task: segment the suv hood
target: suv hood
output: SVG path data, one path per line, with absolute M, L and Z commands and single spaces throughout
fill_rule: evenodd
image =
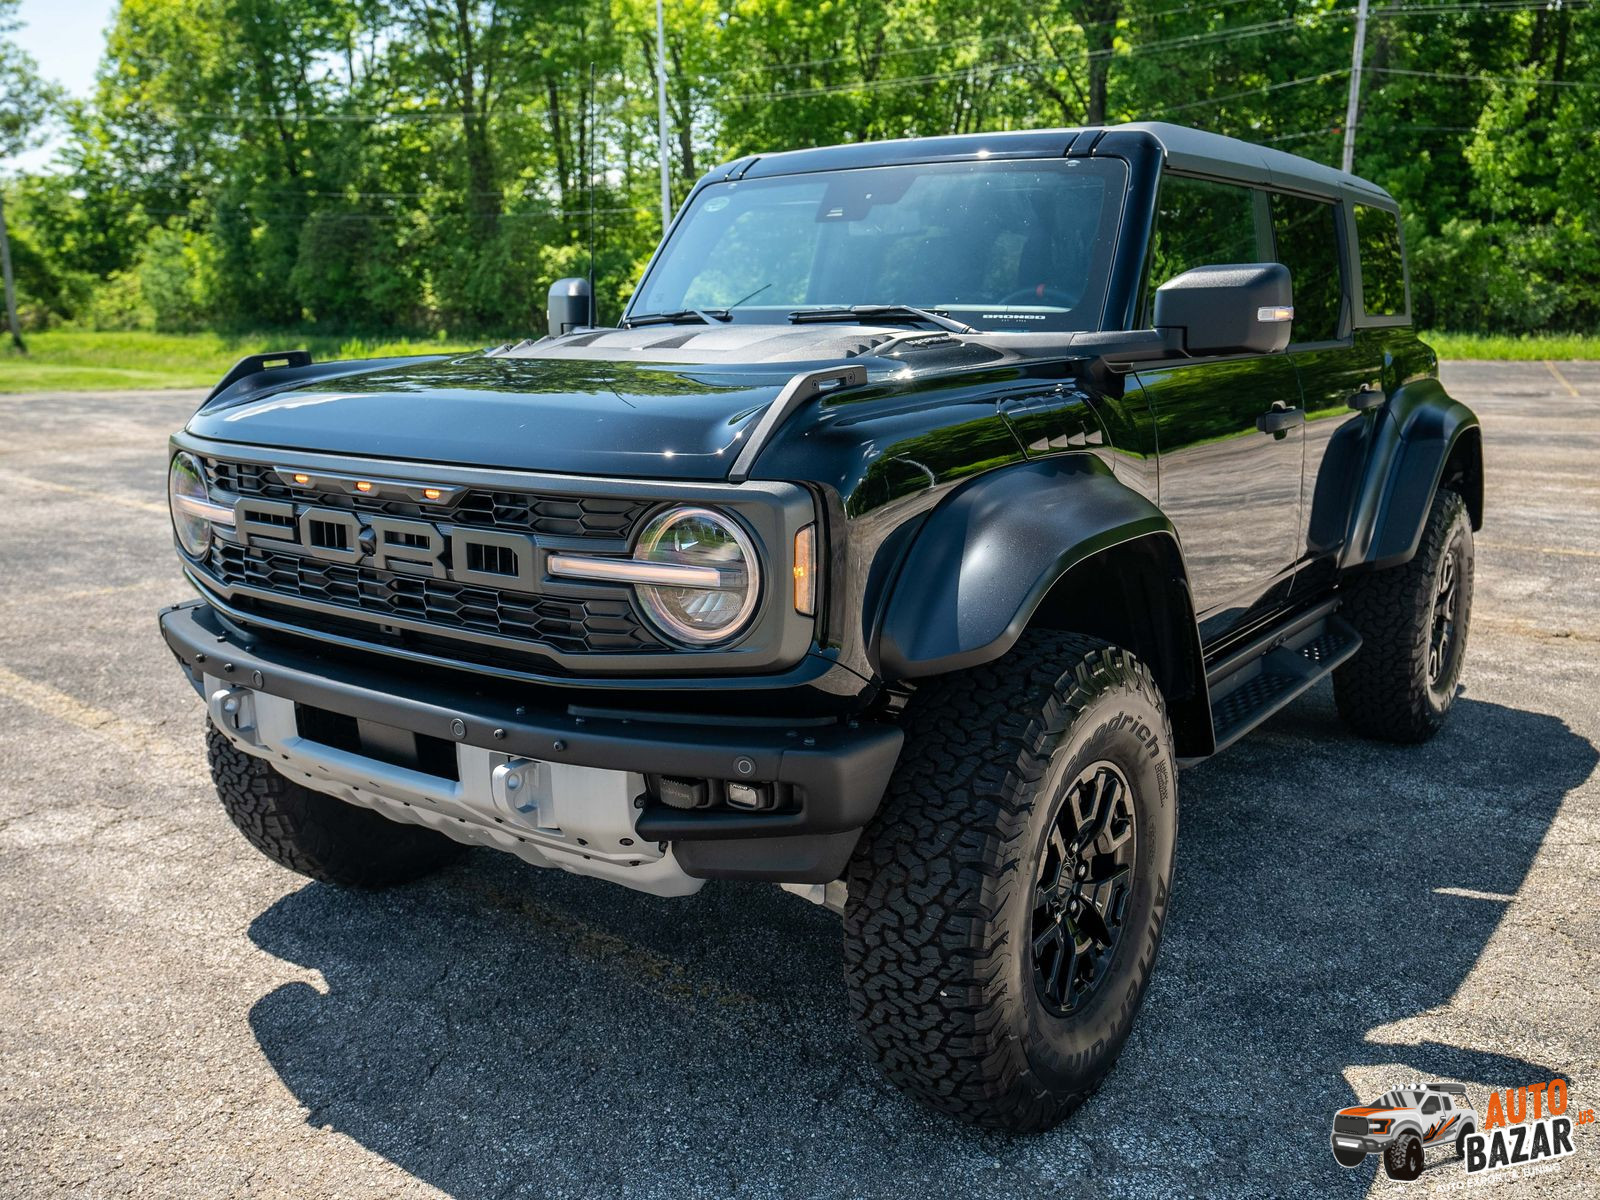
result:
M 288 450 L 560 473 L 705 480 L 723 477 L 731 465 L 738 433 L 773 399 L 787 376 L 730 378 L 715 371 L 593 362 L 559 362 L 474 355 L 340 375 L 230 403 L 228 392 L 196 414 L 188 429 L 197 436 Z
M 653 326 L 581 333 L 456 357 L 392 360 L 382 365 L 330 364 L 263 372 L 240 381 L 203 405 L 188 424 L 189 433 L 209 439 L 297 451 L 570 474 L 709 481 L 727 477 L 741 441 L 788 380 L 798 372 L 859 360 L 877 380 L 893 374 L 897 380 L 997 361 L 996 351 L 926 330 L 846 325 Z

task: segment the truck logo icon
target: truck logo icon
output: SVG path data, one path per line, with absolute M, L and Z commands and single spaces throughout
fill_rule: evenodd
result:
M 1371 1105 L 1345 1108 L 1335 1115 L 1331 1137 L 1331 1148 L 1338 1164 L 1350 1170 L 1360 1165 L 1370 1153 L 1382 1154 L 1385 1172 L 1395 1180 L 1412 1180 L 1420 1176 L 1425 1165 L 1424 1150 L 1439 1146 L 1453 1146 L 1456 1158 L 1462 1158 L 1466 1140 L 1480 1125 L 1477 1113 L 1461 1083 L 1417 1083 L 1387 1092 Z

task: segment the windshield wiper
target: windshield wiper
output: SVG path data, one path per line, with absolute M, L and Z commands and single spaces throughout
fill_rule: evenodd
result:
M 708 325 L 731 320 L 731 314 L 725 309 L 693 309 L 686 309 L 634 315 L 627 318 L 623 323 L 624 328 L 655 324 L 679 324 L 694 321 Z
M 882 322 L 915 320 L 925 322 L 952 333 L 977 333 L 976 329 L 942 314 L 909 305 L 894 304 L 890 305 L 874 305 L 840 306 L 797 310 L 789 314 L 789 320 L 793 323 L 853 320 Z

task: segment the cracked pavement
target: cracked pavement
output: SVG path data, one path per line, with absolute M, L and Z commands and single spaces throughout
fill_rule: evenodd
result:
M 1420 1076 L 1464 1081 L 1481 1110 L 1487 1089 L 1567 1077 L 1575 1109 L 1600 1106 L 1600 623 L 1600 364 L 1447 364 L 1445 384 L 1484 417 L 1489 481 L 1465 692 L 1445 733 L 1420 749 L 1369 745 L 1340 728 L 1324 684 L 1221 757 L 1182 776 L 1179 861 L 1167 942 L 1141 1021 L 1118 1067 L 1089 1107 L 1056 1132 L 1024 1140 L 976 1133 L 920 1110 L 879 1080 L 848 1028 L 836 918 L 770 886 L 714 884 L 692 900 L 661 901 L 476 850 L 439 877 L 382 894 L 339 891 L 280 870 L 251 850 L 216 805 L 203 762 L 202 709 L 155 632 L 157 606 L 184 597 L 164 518 L 164 438 L 196 404 L 197 393 L 0 396 L 0 1139 L 0 1196 L 902 1196 L 1472 1195 L 1453 1160 L 1436 1162 L 1415 1185 L 1335 1166 L 1326 1141 L 1333 1111 Z M 1589 1125 L 1558 1170 L 1521 1182 L 1519 1194 L 1580 1197 L 1600 1193 L 1600 1140 Z

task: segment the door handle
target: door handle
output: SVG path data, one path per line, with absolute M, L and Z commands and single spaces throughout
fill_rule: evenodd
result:
M 1357 411 L 1365 411 L 1381 406 L 1386 400 L 1386 393 L 1381 390 L 1370 385 L 1365 385 L 1348 399 L 1348 407 Z
M 1261 432 L 1271 434 L 1278 438 L 1284 437 L 1289 429 L 1302 423 L 1304 419 L 1302 411 L 1297 408 L 1291 408 L 1282 401 L 1276 401 L 1269 411 L 1258 416 L 1256 423 L 1257 427 Z

